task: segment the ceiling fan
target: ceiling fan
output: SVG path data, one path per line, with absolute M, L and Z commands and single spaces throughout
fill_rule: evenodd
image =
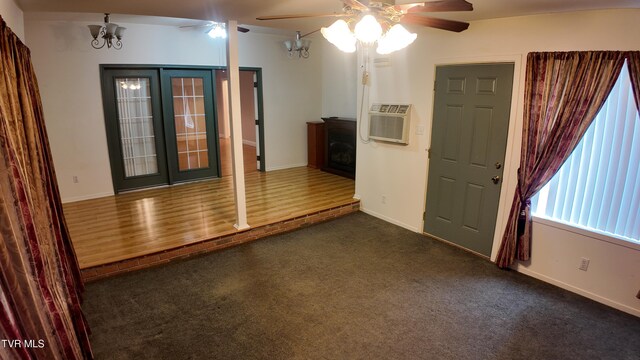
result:
M 357 0 L 340 0 L 344 3 L 343 13 L 323 14 L 304 14 L 274 15 L 257 17 L 256 20 L 274 20 L 307 18 L 326 17 L 332 17 L 345 18 L 352 21 L 368 14 L 372 15 L 387 27 L 391 27 L 395 24 L 401 23 L 418 25 L 456 32 L 465 31 L 468 27 L 470 23 L 423 16 L 420 13 L 442 12 L 473 11 L 473 5 L 465 0 L 440 0 L 399 5 L 370 1 L 368 6 Z
M 209 21 L 204 24 L 190 25 L 180 26 L 180 28 L 198 28 L 196 29 L 202 28 L 204 32 L 208 34 L 212 37 L 226 37 L 226 24 L 213 21 Z M 238 32 L 245 33 L 249 32 L 250 30 L 244 27 L 238 26 L 237 28 Z

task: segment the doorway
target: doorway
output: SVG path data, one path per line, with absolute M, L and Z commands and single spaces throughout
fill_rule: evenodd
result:
M 261 78 L 259 69 L 244 68 L 239 71 L 242 136 L 242 142 L 245 173 L 264 171 L 263 140 L 262 123 Z M 219 132 L 221 176 L 230 176 L 232 167 L 229 112 L 228 105 L 228 77 L 225 69 L 217 69 L 215 73 L 216 77 L 216 103 L 221 104 L 217 108 L 217 117 Z
M 180 66 L 101 65 L 103 96 L 107 137 L 114 189 L 116 193 L 124 191 L 230 175 L 231 164 L 229 111 L 225 72 L 223 67 Z M 264 142 L 261 68 L 241 68 L 241 101 L 243 117 L 243 141 L 245 149 L 245 168 L 249 171 L 264 171 Z M 228 169 L 228 174 L 222 171 Z
M 430 235 L 455 244 L 482 255 L 490 256 L 495 228 L 506 147 L 509 121 L 514 68 L 514 64 L 444 65 L 436 67 L 436 79 L 431 147 L 429 153 L 428 183 L 424 223 L 424 232 Z

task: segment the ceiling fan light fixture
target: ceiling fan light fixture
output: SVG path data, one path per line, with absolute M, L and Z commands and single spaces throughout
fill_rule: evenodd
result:
M 415 41 L 417 34 L 411 33 L 405 29 L 402 25 L 396 24 L 389 29 L 378 41 L 378 45 L 376 51 L 379 54 L 388 54 L 406 47 Z
M 354 32 L 356 38 L 360 41 L 366 44 L 371 44 L 377 41 L 381 37 L 383 32 L 382 27 L 376 18 L 372 14 L 367 14 L 355 25 Z
M 351 53 L 356 51 L 356 38 L 353 34 L 349 28 L 348 24 L 344 20 L 340 19 L 335 22 L 330 26 L 328 28 L 324 27 L 321 30 L 323 37 L 328 41 L 334 45 L 339 49 L 344 52 Z
M 367 46 L 377 42 L 377 52 L 380 54 L 388 54 L 403 48 L 415 41 L 418 35 L 408 32 L 402 25 L 398 24 L 391 27 L 387 32 L 383 34 L 382 26 L 374 16 L 367 14 L 356 25 L 352 33 L 347 22 L 341 19 L 335 22 L 327 28 L 322 28 L 321 32 L 324 38 L 344 52 L 351 53 L 356 51 L 356 43 L 359 41 Z
M 324 38 L 344 52 L 355 52 L 358 41 L 366 50 L 377 42 L 377 53 L 387 54 L 403 48 L 414 42 L 417 37 L 415 33 L 409 33 L 399 22 L 457 32 L 464 31 L 469 27 L 469 23 L 465 22 L 438 18 L 424 17 L 420 13 L 464 11 L 473 11 L 473 5 L 465 0 L 441 0 L 404 4 L 370 1 L 363 3 L 359 0 L 340 0 L 343 5 L 343 13 L 327 13 L 276 15 L 257 17 L 256 20 L 276 20 L 329 17 L 340 17 L 347 20 L 338 20 L 328 27 L 321 29 Z M 352 31 L 349 24 L 355 24 Z
M 219 38 L 223 39 L 227 37 L 227 34 L 223 24 L 217 23 L 215 23 L 212 29 L 207 33 L 210 37 L 215 39 Z

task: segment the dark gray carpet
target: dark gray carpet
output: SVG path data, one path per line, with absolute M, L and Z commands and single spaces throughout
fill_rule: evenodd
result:
M 494 264 L 454 248 L 358 212 L 336 220 L 216 253 L 89 284 L 85 296 L 84 309 L 93 332 L 91 339 L 97 359 L 512 359 L 640 359 L 640 319 L 515 272 L 499 270 Z

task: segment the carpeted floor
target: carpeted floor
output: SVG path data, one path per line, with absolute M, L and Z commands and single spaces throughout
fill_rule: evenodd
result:
M 84 306 L 92 331 L 91 341 L 97 359 L 525 359 L 640 359 L 640 319 L 515 272 L 499 270 L 494 264 L 460 250 L 361 213 L 349 216 L 294 232 L 257 241 L 250 244 L 172 264 L 88 284 Z

